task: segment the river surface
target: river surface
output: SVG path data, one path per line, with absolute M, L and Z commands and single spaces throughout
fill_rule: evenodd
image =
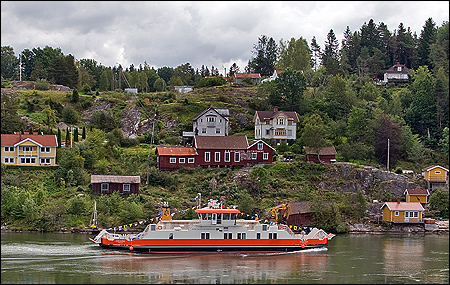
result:
M 1 284 L 8 284 L 143 284 L 147 283 L 156 284 L 178 283 L 191 284 L 241 284 L 270 283 L 293 284 L 388 284 L 419 284 L 430 283 L 449 284 L 449 234 L 400 234 L 394 235 L 352 234 L 338 235 L 331 240 L 326 248 L 279 254 L 238 254 L 222 253 L 206 254 L 202 253 L 173 255 L 161 254 L 150 254 L 100 248 L 88 240 L 88 235 L 78 234 L 35 233 L 7 233 L 1 232 Z

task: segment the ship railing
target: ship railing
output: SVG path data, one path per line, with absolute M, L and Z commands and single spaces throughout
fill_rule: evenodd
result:
M 291 236 L 295 236 L 295 234 L 290 228 L 290 227 L 284 224 L 278 224 L 278 229 L 280 230 L 284 230 L 288 232 Z

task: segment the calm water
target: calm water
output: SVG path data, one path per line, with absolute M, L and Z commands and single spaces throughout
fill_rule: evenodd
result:
M 103 283 L 111 284 L 126 283 L 193 283 L 211 284 L 240 283 L 280 283 L 291 284 L 306 283 L 335 284 L 380 283 L 413 284 L 434 283 L 449 284 L 449 235 L 420 234 L 404 235 L 338 235 L 329 242 L 328 248 L 281 254 L 250 255 L 221 253 L 211 254 L 156 255 L 104 249 L 90 242 L 87 235 L 77 234 L 1 233 L 1 284 L 82 283 L 86 284 Z

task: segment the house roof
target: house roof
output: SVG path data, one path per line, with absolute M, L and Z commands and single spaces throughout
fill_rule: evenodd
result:
M 276 117 L 281 113 L 282 113 L 288 117 L 288 120 L 292 120 L 296 123 L 300 122 L 299 121 L 297 113 L 293 111 L 283 111 L 277 110 L 275 107 L 274 111 L 256 111 L 255 116 L 257 116 L 260 122 L 264 121 L 266 119 L 272 119 Z
M 197 155 L 195 148 L 189 147 L 180 147 L 176 146 L 172 147 L 168 146 L 158 146 L 157 148 L 156 146 L 156 151 L 159 155 L 170 156 L 193 156 Z
M 248 145 L 249 143 L 248 148 L 254 147 L 253 146 L 256 144 L 260 142 L 264 143 L 266 145 L 272 149 L 275 150 L 274 148 L 262 140 L 258 139 L 259 140 L 254 140 L 248 143 Z
M 295 214 L 299 214 L 308 213 L 312 212 L 310 208 L 310 202 L 306 201 L 302 202 L 299 202 L 289 203 L 289 215 Z
M 387 206 L 388 207 L 390 211 L 424 211 L 424 209 L 420 202 L 385 202 L 381 208 L 381 209 L 385 206 Z
M 211 107 L 209 107 L 203 111 L 192 120 L 194 121 L 198 120 L 197 119 L 205 114 L 210 111 L 213 111 L 226 120 L 228 120 L 228 118 L 225 118 L 229 116 L 229 110 L 227 109 L 215 109 Z
M 235 78 L 243 78 L 247 77 L 252 78 L 259 78 L 261 77 L 260 73 L 235 73 Z
M 337 155 L 337 153 L 334 146 L 328 146 L 326 147 L 322 147 L 319 151 L 319 155 Z M 304 146 L 305 154 L 313 154 L 317 155 L 317 151 L 309 147 Z
M 431 170 L 435 168 L 439 168 L 443 169 L 448 172 L 448 169 L 445 168 L 441 166 L 437 165 L 431 165 L 433 166 L 429 166 L 421 170 L 425 172 L 426 172 Z
M 387 70 L 386 69 L 386 73 L 401 73 L 406 74 L 411 70 L 404 65 L 397 62 L 396 64 L 391 67 Z M 401 71 L 398 71 L 398 67 L 401 67 Z
M 57 139 L 56 135 L 52 135 L 26 134 L 14 133 L 16 134 L 1 134 L 1 145 L 4 146 L 14 146 L 17 144 L 26 140 L 30 140 L 42 146 L 58 147 Z
M 429 191 L 427 190 L 429 189 L 406 189 L 404 192 L 405 195 L 426 195 L 426 196 L 430 195 Z
M 133 176 L 115 175 L 91 175 L 91 183 L 140 183 L 140 176 L 138 175 Z
M 198 149 L 241 149 L 246 150 L 248 147 L 247 136 L 200 136 L 196 135 L 194 138 L 194 146 Z

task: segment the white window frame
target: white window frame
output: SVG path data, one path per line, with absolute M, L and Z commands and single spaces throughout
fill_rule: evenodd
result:
M 252 159 L 255 160 L 257 159 L 257 153 L 256 152 L 252 152 Z
M 169 163 L 176 163 L 176 158 L 170 158 Z
M 230 162 L 230 158 L 231 156 L 229 151 L 225 151 L 224 157 L 224 161 L 226 162 Z
M 418 218 L 418 211 L 414 211 L 414 218 Z
M 435 171 L 435 174 L 441 174 L 441 171 Z
M 4 159 L 4 163 L 7 164 L 13 164 L 14 162 L 14 158 L 12 157 L 5 157 Z
M 101 191 L 103 192 L 104 191 L 108 191 L 109 189 L 109 183 L 101 183 Z M 106 185 L 106 187 L 103 186 Z
M 234 162 L 240 162 L 240 153 L 239 152 L 235 152 L 234 155 Z
M 36 158 L 32 157 L 21 157 L 20 164 L 36 164 Z
M 14 147 L 12 146 L 6 146 L 5 148 L 4 146 L 4 151 L 7 152 L 14 152 Z
M 51 152 L 50 147 L 41 147 L 41 153 L 50 153 Z
M 126 183 L 128 184 L 123 184 L 123 192 L 130 192 L 131 190 L 131 184 Z M 126 189 L 127 188 L 129 189 Z
M 216 128 L 215 132 L 216 134 L 220 134 L 221 132 L 220 133 L 220 128 Z
M 195 159 L 193 158 L 188 158 L 188 163 L 194 163 L 195 161 Z
M 185 158 L 179 158 L 179 162 L 180 164 L 183 163 L 184 165 L 185 161 Z
M 394 214 L 395 216 L 399 216 L 399 211 L 395 211 Z
M 205 152 L 205 158 L 204 156 L 205 162 L 210 162 L 210 158 L 211 160 L 210 156 L 210 152 Z
M 215 162 L 220 162 L 220 152 L 215 152 Z
M 263 160 L 268 160 L 269 158 L 269 153 L 263 153 Z
M 206 128 L 202 128 L 202 133 L 207 133 L 207 129 Z
M 32 146 L 23 146 L 22 149 L 22 151 L 27 152 L 31 152 L 32 150 Z
M 258 151 L 259 150 L 262 150 L 263 148 L 263 143 L 261 142 L 259 142 L 257 146 Z
M 51 159 L 49 158 L 40 158 L 40 163 L 43 164 L 50 164 L 51 163 Z

